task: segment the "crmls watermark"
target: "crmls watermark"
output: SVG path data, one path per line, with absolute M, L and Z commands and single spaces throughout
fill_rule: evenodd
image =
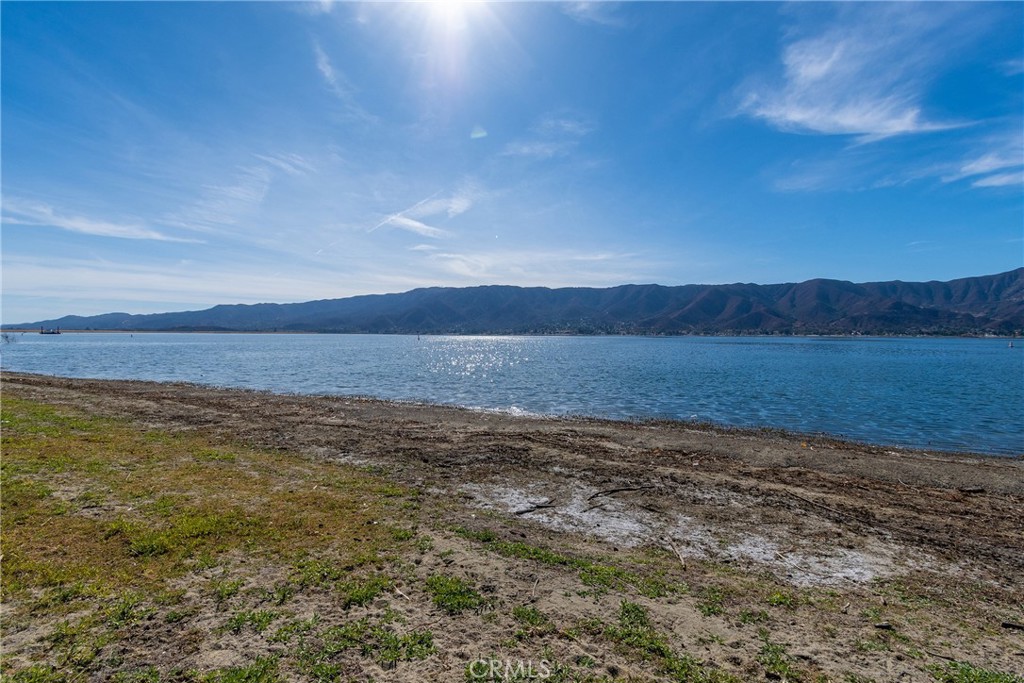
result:
M 470 662 L 467 668 L 467 679 L 483 681 L 538 680 L 547 679 L 553 673 L 550 664 L 547 660 L 505 660 L 486 658 L 481 658 Z

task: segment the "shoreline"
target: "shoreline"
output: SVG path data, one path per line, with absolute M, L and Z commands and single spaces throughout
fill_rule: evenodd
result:
M 159 595 L 174 594 L 174 604 L 140 598 L 138 623 L 118 626 L 117 637 L 145 644 L 83 663 L 93 678 L 110 678 L 115 666 L 152 667 L 174 680 L 204 681 L 205 673 L 259 666 L 283 667 L 295 681 L 308 661 L 279 643 L 293 623 L 320 624 L 303 642 L 328 645 L 334 628 L 358 629 L 364 649 L 329 656 L 351 679 L 460 681 L 476 657 L 551 659 L 576 677 L 563 680 L 669 679 L 672 667 L 685 660 L 716 680 L 944 680 L 936 673 L 958 661 L 971 670 L 1010 672 L 997 680 L 1018 683 L 1024 656 L 1017 629 L 1024 621 L 1019 595 L 1024 594 L 1024 462 L 1017 459 L 922 452 L 897 453 L 843 442 L 680 424 L 516 416 L 450 407 L 334 396 L 313 397 L 175 383 L 74 379 L 4 372 L 3 380 L 5 475 L 23 477 L 6 498 L 51 489 L 57 512 L 27 528 L 5 522 L 4 537 L 23 529 L 24 540 L 5 539 L 6 568 L 69 561 L 59 536 L 97 519 L 87 547 L 103 540 L 97 562 L 121 556 L 126 578 L 153 575 L 173 559 L 179 568 Z M 68 633 L 62 587 L 44 587 L 5 603 L 5 649 L 21 667 L 42 653 L 61 659 L 50 632 Z M 257 543 L 251 530 L 229 551 L 174 550 L 175 538 L 141 530 L 182 529 L 197 509 L 239 520 L 279 515 L 257 527 L 274 533 Z M 438 576 L 449 586 L 475 586 L 476 611 L 453 615 L 438 606 Z M 432 646 L 394 662 L 372 652 L 409 633 L 431 633 Z M 132 442 L 110 450 L 115 468 L 102 467 L 94 448 L 105 439 L 99 428 Z M 372 542 L 385 554 L 364 569 L 353 559 Z M 372 601 L 353 607 L 346 591 L 377 585 Z M 642 637 L 658 643 L 656 656 L 624 647 Z M 66 415 L 34 426 L 18 412 Z M 236 598 L 212 599 L 225 585 L 245 586 Z M 19 466 L 25 444 L 37 450 L 37 465 Z M 265 633 L 245 625 L 258 618 L 278 621 Z M 275 538 L 291 529 L 301 534 L 278 551 Z M 148 558 L 154 539 L 170 545 L 167 554 Z M 185 537 L 202 549 L 220 536 Z M 33 564 L 20 561 L 21 548 L 37 548 Z M 625 636 L 631 614 L 647 624 Z M 73 628 L 106 629 L 100 617 Z M 199 675 L 174 678 L 175 667 L 195 669 Z M 296 558 L 292 542 L 315 546 Z M 357 497 L 328 504 L 316 496 Z M 65 608 L 81 615 L 83 597 Z M 109 614 L 108 602 L 97 602 L 96 615 Z M 345 484 L 338 477 L 360 477 L 361 485 Z
M 714 423 L 650 418 L 623 420 L 583 415 L 545 415 L 417 401 L 394 400 L 360 395 L 280 393 L 267 390 L 208 385 L 193 382 L 79 378 L 29 373 L 2 371 L 0 377 L 2 384 L 46 386 L 101 393 L 121 391 L 127 395 L 183 395 L 197 398 L 216 397 L 231 402 L 298 405 L 313 410 L 329 410 L 339 404 L 359 407 L 363 413 L 382 419 L 453 421 L 460 426 L 498 425 L 510 433 L 538 428 L 546 431 L 577 428 L 594 430 L 599 433 L 656 435 L 659 440 L 675 438 L 703 451 L 757 465 L 789 467 L 807 467 L 840 473 L 850 470 L 876 478 L 887 478 L 889 470 L 914 471 L 931 468 L 933 463 L 943 463 L 957 471 L 955 477 L 971 478 L 962 467 L 1006 465 L 1024 474 L 1024 454 L 1009 456 L 976 452 L 917 448 L 857 441 L 826 434 L 803 433 L 770 427 L 736 427 Z M 1024 475 L 1017 482 L 996 484 L 999 489 L 1024 495 Z M 132 415 L 135 411 L 121 401 L 118 408 Z M 820 456 L 828 452 L 842 456 L 831 461 Z
M 1009 340 L 1024 339 L 1021 335 L 1012 332 L 1003 334 L 988 333 L 980 334 L 870 334 L 854 333 L 842 334 L 834 333 L 700 333 L 693 332 L 674 334 L 646 333 L 599 333 L 559 332 L 548 333 L 538 332 L 474 332 L 470 333 L 456 332 L 353 332 L 322 330 L 270 330 L 194 329 L 61 329 L 60 334 L 238 334 L 265 335 L 322 335 L 443 337 L 447 336 L 466 337 L 620 337 L 653 338 L 695 337 L 708 338 L 770 338 L 877 339 L 978 339 Z M 0 334 L 39 334 L 38 328 L 6 327 L 0 326 Z
M 849 448 L 878 454 L 920 456 L 936 455 L 940 457 L 1009 460 L 1024 460 L 1024 449 L 1014 453 L 987 453 L 979 451 L 929 448 L 887 442 L 862 440 L 825 432 L 802 432 L 774 426 L 741 426 L 707 421 L 650 417 L 616 418 L 582 414 L 546 414 L 529 411 L 432 402 L 413 399 L 390 399 L 358 394 L 309 394 L 207 384 L 185 380 L 155 381 L 151 380 L 89 378 L 0 370 L 0 376 L 45 378 L 118 383 L 137 383 L 161 385 L 181 385 L 218 390 L 251 392 L 275 395 L 332 399 L 341 398 L 380 403 L 382 405 L 431 407 L 461 410 L 473 413 L 492 413 L 513 418 L 574 421 L 629 425 L 661 425 L 707 432 L 753 437 L 771 437 L 828 447 Z

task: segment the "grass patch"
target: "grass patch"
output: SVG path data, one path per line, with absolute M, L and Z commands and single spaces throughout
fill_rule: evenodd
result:
M 769 620 L 770 616 L 766 611 L 762 610 L 755 611 L 751 610 L 743 610 L 739 616 L 739 621 L 743 624 L 750 624 L 761 623 Z
M 346 606 L 365 605 L 392 586 L 385 576 L 351 577 L 352 570 L 386 555 L 415 551 L 415 521 L 402 505 L 416 493 L 347 465 L 309 460 L 225 442 L 198 433 L 151 430 L 128 421 L 88 416 L 72 408 L 16 398 L 2 395 L 3 457 L 0 467 L 3 527 L 0 549 L 4 563 L 0 591 L 11 611 L 4 625 L 12 628 L 53 614 L 58 620 L 32 661 L 4 659 L 4 681 L 79 680 L 106 679 L 149 680 L 152 673 L 117 643 L 132 636 L 139 623 L 152 616 L 157 624 L 180 624 L 198 613 L 204 604 L 221 608 L 238 599 L 252 579 L 250 567 L 295 567 L 294 579 L 276 584 L 268 599 L 279 606 L 300 589 L 333 586 Z M 260 659 L 249 665 L 203 674 L 175 672 L 174 681 L 270 681 L 293 676 L 282 669 L 295 663 L 288 659 Z M 251 607 L 228 620 L 228 630 L 269 631 L 275 613 Z M 377 634 L 381 660 L 408 655 L 424 645 Z M 178 588 L 183 580 L 206 587 L 188 600 Z M 174 636 L 183 646 L 203 633 L 184 627 Z M 222 566 L 221 576 L 210 579 L 200 573 Z
M 591 588 L 595 594 L 602 594 L 611 590 L 636 592 L 646 597 L 657 598 L 680 592 L 680 586 L 660 576 L 647 576 L 612 565 L 600 563 L 589 559 L 574 557 L 522 542 L 502 540 L 491 530 L 475 531 L 459 527 L 454 530 L 458 536 L 482 543 L 485 548 L 502 556 L 528 560 L 555 567 L 569 567 L 577 570 L 582 583 Z
M 458 577 L 446 575 L 432 575 L 426 581 L 427 589 L 432 598 L 435 605 L 451 615 L 456 615 L 468 610 L 478 612 L 488 605 L 488 601 L 468 582 Z
M 210 581 L 210 591 L 218 607 L 222 607 L 228 601 L 239 593 L 244 582 L 240 579 L 228 580 L 221 578 L 217 578 Z
M 436 651 L 433 641 L 433 634 L 429 631 L 413 631 L 400 635 L 383 623 L 372 624 L 369 619 L 364 618 L 357 621 L 331 627 L 313 636 L 300 648 L 298 656 L 300 670 L 314 681 L 337 681 L 342 669 L 338 657 L 346 651 L 355 650 L 362 656 L 376 661 L 382 668 L 393 669 L 399 662 L 425 659 Z
M 798 683 L 803 680 L 801 672 L 793 668 L 792 659 L 786 651 L 783 645 L 771 641 L 767 630 L 762 629 L 760 633 L 763 643 L 757 658 L 770 677 L 787 681 Z
M 774 591 L 767 596 L 766 601 L 770 606 L 777 607 L 785 607 L 791 609 L 795 609 L 799 603 L 799 599 L 791 593 L 783 591 Z
M 393 582 L 388 577 L 381 575 L 372 576 L 340 583 L 337 588 L 342 597 L 342 606 L 347 609 L 354 606 L 362 606 L 368 604 L 379 595 L 392 588 Z
M 246 626 L 250 626 L 257 633 L 261 633 L 265 631 L 274 620 L 278 617 L 277 613 L 266 610 L 248 610 L 237 613 L 229 620 L 225 628 L 233 633 L 237 634 L 241 632 Z
M 670 645 L 665 637 L 654 628 L 650 621 L 647 611 L 640 605 L 624 600 L 620 606 L 617 623 L 598 629 L 596 634 L 602 635 L 615 643 L 627 654 L 646 661 L 653 661 L 659 669 L 673 680 L 688 683 L 739 683 L 736 678 L 720 670 L 707 667 L 689 655 L 677 653 Z
M 243 667 L 229 667 L 214 671 L 198 679 L 203 683 L 276 683 L 283 680 L 279 673 L 278 657 L 263 657 L 257 659 L 253 664 Z
M 949 662 L 942 666 L 935 665 L 929 669 L 933 678 L 940 683 L 1024 683 L 1024 677 L 1014 675 L 1009 673 L 999 672 L 974 666 L 965 662 Z
M 555 626 L 548 616 L 536 608 L 528 606 L 515 606 L 512 612 L 514 618 L 520 625 L 513 637 L 520 640 L 547 635 L 555 632 Z
M 724 605 L 725 593 L 720 587 L 714 586 L 708 586 L 700 591 L 699 599 L 696 605 L 699 612 L 706 617 L 711 616 L 720 615 L 724 613 Z

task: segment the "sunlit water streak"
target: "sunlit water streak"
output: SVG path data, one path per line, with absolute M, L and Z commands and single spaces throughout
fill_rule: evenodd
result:
M 362 395 L 550 415 L 578 414 L 603 417 L 694 419 L 738 426 L 767 426 L 805 432 L 823 432 L 875 443 L 1016 455 L 1024 452 L 1024 348 L 1010 349 L 999 339 L 734 338 L 374 336 L 370 335 L 95 334 L 22 335 L 0 348 L 3 369 L 76 377 L 191 381 L 205 384 L 298 393 Z

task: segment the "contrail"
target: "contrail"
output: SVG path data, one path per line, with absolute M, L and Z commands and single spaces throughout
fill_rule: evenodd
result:
M 404 210 L 390 216 L 373 227 L 367 232 L 372 232 L 397 218 L 401 217 L 434 198 L 444 190 L 442 188 L 428 197 L 418 202 L 412 206 Z

